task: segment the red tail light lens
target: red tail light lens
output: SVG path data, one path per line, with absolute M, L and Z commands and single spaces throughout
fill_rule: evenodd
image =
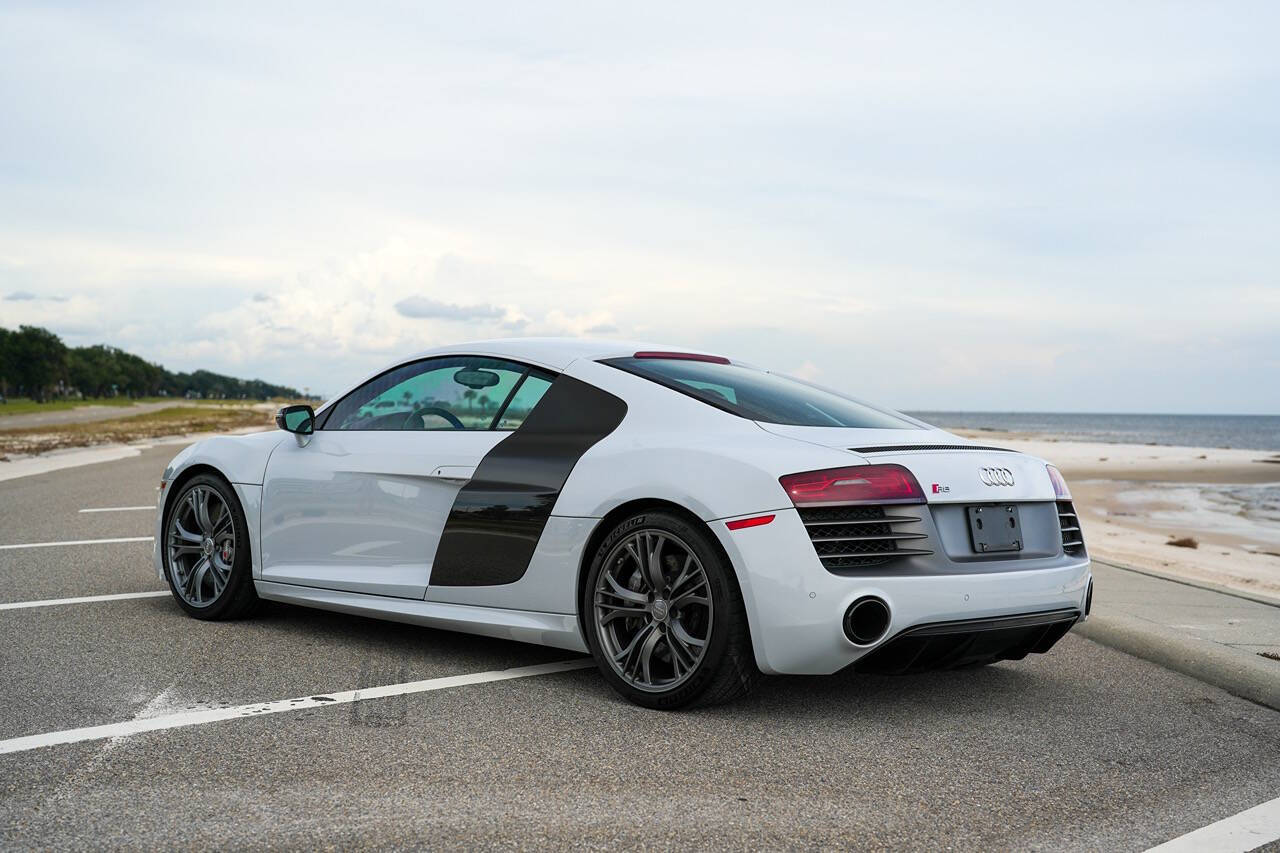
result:
M 1058 469 L 1052 465 L 1045 465 L 1054 488 L 1056 499 L 1070 499 L 1070 494 L 1069 489 L 1064 478 Z
M 795 505 L 867 503 L 871 504 L 924 503 L 925 497 L 920 485 L 910 471 L 899 465 L 869 465 L 846 467 L 786 475 L 779 480 Z

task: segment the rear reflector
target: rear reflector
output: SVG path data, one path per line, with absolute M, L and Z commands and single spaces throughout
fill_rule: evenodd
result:
M 882 504 L 925 503 L 924 493 L 914 476 L 904 466 L 888 464 L 844 467 L 786 475 L 779 480 L 795 505 L 834 504 Z
M 726 527 L 730 530 L 736 530 L 769 524 L 775 517 L 774 513 L 750 518 L 742 519 L 726 522 Z
M 731 363 L 729 359 L 720 356 L 683 352 L 651 351 L 635 352 L 633 358 L 642 359 L 664 359 L 698 361 L 727 365 Z

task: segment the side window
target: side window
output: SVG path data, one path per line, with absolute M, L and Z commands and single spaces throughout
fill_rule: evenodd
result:
M 551 379 L 531 373 L 521 384 L 501 415 L 496 425 L 498 430 L 513 430 L 518 428 L 551 385 Z
M 530 368 L 498 359 L 475 357 L 446 357 L 403 365 L 368 382 L 339 401 L 325 422 L 325 430 L 488 430 L 513 389 Z

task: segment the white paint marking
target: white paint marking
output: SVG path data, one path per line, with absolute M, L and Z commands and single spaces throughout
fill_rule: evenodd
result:
M 76 540 L 0 545 L 0 550 L 24 549 L 53 547 L 139 542 L 146 542 L 153 541 L 154 536 L 146 536 L 142 537 L 131 537 L 85 540 Z
M 1146 853 L 1245 853 L 1280 838 L 1280 798 L 1276 798 L 1230 817 L 1184 835 L 1152 848 Z
M 98 769 L 123 738 L 110 738 L 101 744 L 96 754 L 86 762 L 78 764 L 69 776 L 65 778 L 55 791 L 51 799 L 54 804 L 82 798 L 85 791 L 92 787 L 92 778 Z M 150 699 L 135 715 L 134 719 L 158 716 L 171 703 L 176 681 Z
M 334 693 L 319 693 L 309 696 L 250 705 L 181 712 L 151 718 L 20 737 L 0 741 L 0 754 L 20 752 L 54 745 L 123 737 L 141 733 L 278 713 L 352 703 L 367 700 L 582 669 L 595 665 L 590 658 L 565 661 L 501 670 L 437 678 Z
M 144 592 L 102 595 L 59 599 L 39 600 L 18 602 L 0 603 L 0 610 L 11 610 L 55 606 L 69 604 L 89 603 L 168 596 L 171 594 L 167 591 L 150 591 Z
M 80 509 L 78 512 L 82 514 L 87 513 L 116 512 L 125 511 L 154 511 L 158 508 L 154 505 L 145 505 L 143 506 L 103 507 Z

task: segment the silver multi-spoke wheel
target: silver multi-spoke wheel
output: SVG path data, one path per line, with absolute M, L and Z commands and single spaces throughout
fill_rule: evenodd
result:
M 663 693 L 681 685 L 695 673 L 706 652 L 715 614 L 707 573 L 692 549 L 681 539 L 665 531 L 649 529 L 631 532 L 611 547 L 598 576 L 593 595 L 595 631 L 607 661 L 621 678 L 637 689 Z
M 218 599 L 230 579 L 236 552 L 236 536 L 233 512 L 221 495 L 208 485 L 198 484 L 192 486 L 182 495 L 170 513 L 166 536 L 168 562 L 175 591 L 188 604 L 194 607 L 206 607 Z

